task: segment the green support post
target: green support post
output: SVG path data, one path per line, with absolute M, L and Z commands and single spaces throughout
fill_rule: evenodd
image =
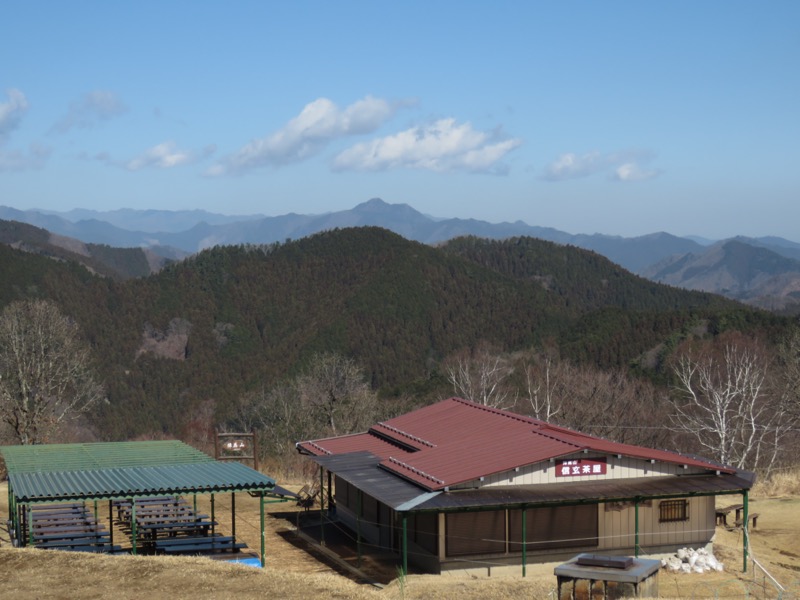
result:
M 522 511 L 522 576 L 526 578 L 526 550 L 527 546 L 526 525 L 526 510 L 523 506 Z
M 407 513 L 403 512 L 402 515 L 402 573 L 403 577 L 407 576 L 408 572 L 408 565 L 407 556 L 408 552 L 407 537 Z
M 211 533 L 213 537 L 215 534 L 215 496 L 212 492 L 210 499 L 211 524 Z
M 109 525 L 109 539 L 111 548 L 115 547 L 114 546 L 113 515 L 113 501 L 108 499 L 108 507 L 109 519 L 108 517 Z
M 96 521 L 98 517 L 98 503 L 96 499 L 95 499 L 93 503 L 94 507 L 94 517 Z
M 320 487 L 320 509 L 319 513 L 320 527 L 320 542 L 321 546 L 326 546 L 325 537 L 324 520 L 322 506 L 323 489 Z M 320 486 L 322 485 L 324 474 L 323 468 L 320 466 Z
M 260 495 L 260 529 L 261 533 L 260 556 L 261 560 L 262 568 L 265 568 L 265 524 L 264 501 L 263 491 Z
M 320 510 L 320 514 L 323 515 L 325 494 L 324 493 L 325 488 L 324 487 L 324 468 L 320 466 L 320 483 L 319 492 Z
M 361 545 L 361 521 L 362 499 L 362 492 L 358 489 L 356 500 L 356 512 L 357 556 L 357 567 L 361 567 L 361 558 L 362 554 Z
M 235 493 L 231 493 L 231 512 L 232 532 L 232 536 L 234 539 L 234 544 L 236 541 L 236 524 L 235 501 Z
M 34 538 L 32 516 L 32 511 L 31 506 L 29 503 L 26 508 L 27 514 L 27 523 L 29 542 L 30 546 L 34 544 Z
M 636 558 L 640 557 L 639 556 L 639 499 L 635 497 L 634 501 L 635 515 L 635 544 L 634 553 Z
M 747 572 L 748 547 L 749 545 L 749 528 L 748 524 L 749 514 L 749 495 L 747 489 L 743 493 L 743 569 L 743 573 Z
M 132 548 L 132 554 L 137 556 L 137 539 L 138 531 L 137 533 L 136 512 L 136 500 L 134 496 L 131 500 L 131 526 Z

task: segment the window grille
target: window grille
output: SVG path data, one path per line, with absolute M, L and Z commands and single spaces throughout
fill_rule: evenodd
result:
M 683 499 L 679 500 L 669 500 L 661 501 L 659 505 L 659 522 L 676 522 L 687 521 L 689 518 L 689 505 L 688 500 Z

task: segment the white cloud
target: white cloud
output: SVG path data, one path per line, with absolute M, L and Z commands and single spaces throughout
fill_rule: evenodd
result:
M 28 103 L 26 97 L 20 90 L 12 88 L 6 91 L 8 101 L 4 103 L 0 103 L 0 144 L 4 143 L 12 131 L 17 128 L 28 108 Z
M 660 174 L 660 170 L 644 169 L 635 163 L 625 163 L 616 168 L 613 178 L 619 181 L 625 182 L 632 181 L 642 181 L 654 178 Z
M 393 115 L 401 104 L 392 104 L 385 100 L 368 96 L 342 109 L 327 98 L 320 98 L 306 105 L 300 113 L 280 129 L 263 138 L 254 140 L 244 146 L 237 152 L 209 168 L 207 174 L 213 176 L 244 172 L 251 169 L 268 166 L 280 166 L 304 160 L 318 153 L 331 141 L 343 137 L 373 132 Z
M 211 155 L 215 150 L 214 146 L 208 146 L 198 153 L 177 149 L 174 141 L 166 141 L 150 148 L 138 156 L 122 164 L 124 168 L 130 171 L 136 171 L 147 168 L 167 169 L 196 162 Z M 112 162 L 106 152 L 95 157 L 102 162 Z
M 549 181 L 561 181 L 586 177 L 603 172 L 609 173 L 612 179 L 623 182 L 642 181 L 658 176 L 661 170 L 647 169 L 643 168 L 639 163 L 652 161 L 653 154 L 647 151 L 627 151 L 603 154 L 595 151 L 581 155 L 570 153 L 563 154 L 545 168 L 545 172 L 542 178 Z
M 96 90 L 86 94 L 79 100 L 71 103 L 67 113 L 53 126 L 52 130 L 59 133 L 65 133 L 74 128 L 91 129 L 101 122 L 118 116 L 126 112 L 127 108 L 118 96 L 111 91 Z
M 558 181 L 568 179 L 572 179 L 589 176 L 607 167 L 609 162 L 599 152 L 592 152 L 581 156 L 571 153 L 563 154 L 559 157 L 546 168 L 546 172 L 544 178 L 551 181 Z
M 340 153 L 332 162 L 335 170 L 363 170 L 376 171 L 397 168 L 413 168 L 437 171 L 461 170 L 473 172 L 503 171 L 495 166 L 506 154 L 521 144 L 521 140 L 516 138 L 503 138 L 498 131 L 490 133 L 475 130 L 470 123 L 459 124 L 452 118 L 438 120 L 426 126 L 414 127 L 393 135 L 358 144 Z

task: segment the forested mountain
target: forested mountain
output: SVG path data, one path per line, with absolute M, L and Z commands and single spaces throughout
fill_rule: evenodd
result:
M 716 292 L 766 309 L 796 312 L 800 309 L 800 261 L 775 252 L 765 247 L 752 245 L 743 240 L 736 239 L 714 245 L 699 253 L 690 253 L 665 260 L 647 270 L 644 275 L 652 280 L 689 289 Z M 793 248 L 785 248 L 786 254 L 793 254 Z
M 541 346 L 557 347 L 564 358 L 609 367 L 626 367 L 650 349 L 704 320 L 716 331 L 732 325 L 767 330 L 780 327 L 782 320 L 714 295 L 671 288 L 636 277 L 595 253 L 526 237 L 494 242 L 467 237 L 437 248 L 408 240 L 384 229 L 367 227 L 328 231 L 296 241 L 266 246 L 230 246 L 211 248 L 148 277 L 119 281 L 92 275 L 72 261 L 56 262 L 0 244 L 1 303 L 28 296 L 51 298 L 78 323 L 92 345 L 109 398 L 93 417 L 92 427 L 101 439 L 119 439 L 156 433 L 181 434 L 200 413 L 214 412 L 219 422 L 229 417 L 243 392 L 274 384 L 297 372 L 316 351 L 336 351 L 362 364 L 373 386 L 385 394 L 438 394 L 445 390 L 440 370 L 441 360 L 454 351 L 486 341 L 507 352 Z
M 533 226 L 520 221 L 498 223 L 458 218 L 436 219 L 420 212 L 406 204 L 392 204 L 375 197 L 350 209 L 316 215 L 292 214 L 270 217 L 262 215 L 232 216 L 193 210 L 178 211 L 125 209 L 110 211 L 75 210 L 59 213 L 30 210 L 22 211 L 0 205 L 0 218 L 32 224 L 58 234 L 75 238 L 89 244 L 119 247 L 146 248 L 149 255 L 175 260 L 216 245 L 267 244 L 301 238 L 334 228 L 375 226 L 394 231 L 407 239 L 435 245 L 461 236 L 474 236 L 491 239 L 506 239 L 517 236 L 527 236 L 595 251 L 634 273 L 689 289 L 701 289 L 774 310 L 796 311 L 800 304 L 792 295 L 794 278 L 791 270 L 784 273 L 768 273 L 773 279 L 770 285 L 744 295 L 735 292 L 713 277 L 705 277 L 701 285 L 691 277 L 653 275 L 666 266 L 678 262 L 693 262 L 715 249 L 694 239 L 660 232 L 630 238 L 599 234 L 572 234 L 549 227 Z M 752 250 L 763 249 L 793 260 L 800 260 L 800 244 L 776 237 L 748 238 L 738 237 L 718 243 L 740 242 Z
M 100 275 L 122 279 L 146 276 L 161 269 L 168 261 L 163 257 L 148 249 L 140 248 L 122 248 L 82 242 L 76 239 L 54 234 L 44 229 L 16 221 L 0 220 L 0 243 L 28 252 L 37 254 L 58 260 L 73 261 Z

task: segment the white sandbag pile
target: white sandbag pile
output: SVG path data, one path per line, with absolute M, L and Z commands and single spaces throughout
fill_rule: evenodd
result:
M 695 550 L 690 548 L 680 548 L 674 556 L 662 560 L 662 567 L 671 572 L 698 573 L 703 573 L 713 571 L 722 572 L 724 569 L 723 564 L 717 560 L 715 556 L 704 548 Z

